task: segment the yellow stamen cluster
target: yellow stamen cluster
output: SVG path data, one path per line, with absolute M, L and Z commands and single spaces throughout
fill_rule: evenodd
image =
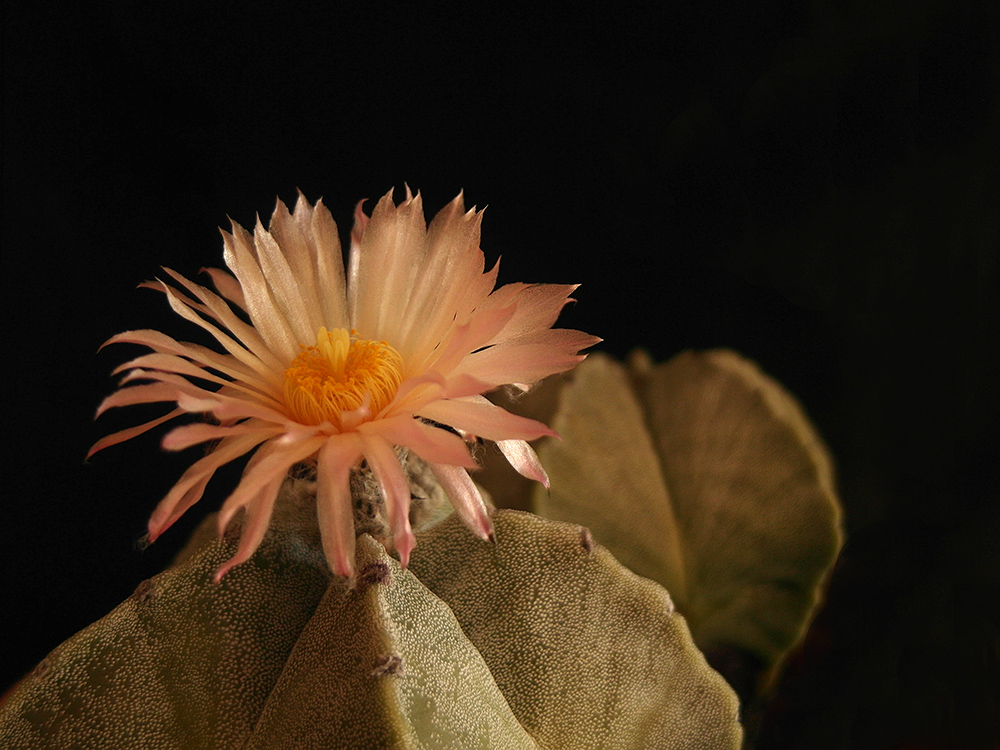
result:
M 284 392 L 287 406 L 295 419 L 304 424 L 319 424 L 327 420 L 340 428 L 342 412 L 356 410 L 364 404 L 367 396 L 369 413 L 374 416 L 390 403 L 402 383 L 403 361 L 398 352 L 386 342 L 365 340 L 353 337 L 344 329 L 329 330 L 322 326 L 318 332 L 316 346 L 305 347 L 285 371 Z

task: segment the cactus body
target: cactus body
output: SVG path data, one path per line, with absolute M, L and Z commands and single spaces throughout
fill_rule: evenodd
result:
M 596 354 L 579 366 L 562 390 L 553 424 L 564 440 L 547 442 L 538 450 L 553 480 L 551 494 L 535 490 L 534 508 L 545 517 L 586 524 L 625 566 L 664 585 L 690 623 L 696 643 L 704 652 L 735 649 L 768 666 L 780 665 L 783 656 L 802 638 L 819 602 L 822 584 L 841 546 L 840 508 L 834 487 L 832 463 L 818 435 L 793 397 L 751 362 L 728 350 L 683 353 L 657 366 L 640 354 L 627 366 Z
M 496 546 L 476 539 L 453 517 L 423 533 L 407 572 L 368 535 L 358 539 L 358 575 L 352 586 L 329 575 L 321 550 L 312 497 L 299 482 L 286 488 L 273 524 L 256 555 L 214 585 L 211 573 L 233 553 L 235 541 L 228 535 L 185 553 L 181 562 L 142 585 L 118 608 L 56 649 L 13 693 L 0 710 L 0 745 L 22 748 L 436 748 L 738 748 L 741 736 L 735 695 L 698 652 L 664 589 L 625 570 L 581 528 L 514 512 L 496 513 Z

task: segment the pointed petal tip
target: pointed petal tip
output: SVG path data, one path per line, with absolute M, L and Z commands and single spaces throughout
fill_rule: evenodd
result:
M 161 524 L 154 525 L 151 520 L 147 527 L 147 532 L 144 537 L 146 541 L 147 545 L 155 542 L 162 534 L 165 529 L 165 527 Z
M 492 518 L 488 515 L 484 514 L 479 520 L 478 528 L 476 530 L 477 534 L 484 540 L 496 544 L 495 534 L 495 530 L 493 525 Z
M 401 568 L 405 570 L 409 563 L 409 559 L 412 552 L 416 545 L 416 540 L 412 531 L 408 528 L 403 532 L 397 535 L 395 541 L 396 550 L 399 555 L 400 563 Z
M 335 561 L 332 569 L 335 575 L 336 575 L 349 580 L 353 579 L 354 573 L 354 566 L 353 561 L 344 556 L 340 556 Z
M 219 567 L 213 575 L 213 583 L 217 585 L 220 584 L 222 579 L 234 565 L 232 561 L 228 561 L 228 562 Z
M 137 550 L 143 551 L 147 549 L 153 542 L 148 533 L 146 533 L 139 537 L 136 543 Z

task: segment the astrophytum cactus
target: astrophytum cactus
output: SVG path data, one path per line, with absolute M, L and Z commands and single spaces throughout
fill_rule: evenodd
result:
M 729 350 L 683 353 L 663 364 L 654 364 L 640 352 L 625 365 L 599 353 L 590 357 L 555 392 L 541 393 L 525 412 L 551 421 L 563 440 L 547 440 L 538 450 L 551 476 L 551 492 L 534 492 L 531 507 L 545 517 L 588 525 L 598 540 L 632 571 L 663 584 L 689 623 L 695 642 L 710 658 L 736 665 L 743 674 L 726 674 L 747 699 L 781 666 L 784 657 L 802 638 L 819 604 L 823 584 L 841 547 L 840 512 L 829 454 L 796 399 L 748 360 Z
M 309 482 L 286 482 L 273 523 L 256 554 L 216 584 L 212 573 L 235 552 L 239 529 L 185 552 L 183 561 L 144 583 L 118 608 L 56 649 L 16 688 L 0 711 L 0 745 L 21 748 L 101 747 L 187 748 L 483 748 L 610 749 L 621 748 L 739 748 L 738 700 L 724 680 L 708 666 L 664 588 L 625 569 L 584 528 L 507 510 L 494 513 L 495 544 L 476 539 L 454 515 L 418 533 L 418 544 L 406 571 L 370 535 L 359 536 L 354 584 L 331 574 L 323 554 Z

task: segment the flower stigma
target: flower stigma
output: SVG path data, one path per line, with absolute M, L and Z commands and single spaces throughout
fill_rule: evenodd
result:
M 285 371 L 284 391 L 287 405 L 293 417 L 302 424 L 317 425 L 327 421 L 341 428 L 341 413 L 355 410 L 366 404 L 371 417 L 378 415 L 394 398 L 403 380 L 403 360 L 397 351 L 386 342 L 360 339 L 341 327 L 330 331 L 323 327 L 318 330 L 316 346 L 304 346 Z

